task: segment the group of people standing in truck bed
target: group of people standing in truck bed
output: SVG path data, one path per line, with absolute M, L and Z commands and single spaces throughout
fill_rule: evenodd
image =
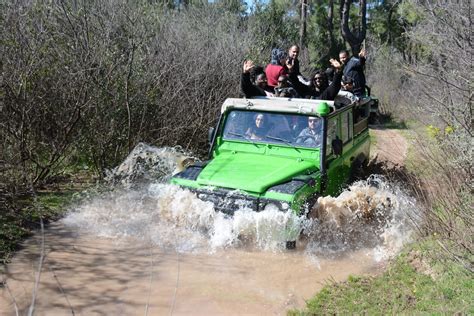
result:
M 271 62 L 264 68 L 256 65 L 250 60 L 246 60 L 243 65 L 243 70 L 241 76 L 241 89 L 245 97 L 249 98 L 257 96 L 265 96 L 318 99 L 325 100 L 334 100 L 338 94 L 350 99 L 356 100 L 365 94 L 366 84 L 364 72 L 365 58 L 365 50 L 361 51 L 358 56 L 350 57 L 348 50 L 342 50 L 339 54 L 339 60 L 333 59 L 329 60 L 331 67 L 326 70 L 318 70 L 313 74 L 309 80 L 301 74 L 298 57 L 299 53 L 299 47 L 294 45 L 286 52 L 278 48 L 272 49 Z

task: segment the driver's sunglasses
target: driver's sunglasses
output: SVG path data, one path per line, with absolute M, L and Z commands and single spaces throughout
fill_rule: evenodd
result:
M 308 122 L 313 122 L 317 121 L 317 119 L 308 119 Z
M 316 77 L 312 80 L 317 81 L 321 81 L 324 79 L 321 77 Z

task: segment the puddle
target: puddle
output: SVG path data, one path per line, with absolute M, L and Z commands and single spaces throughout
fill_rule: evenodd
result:
M 398 187 L 377 176 L 353 184 L 338 197 L 321 197 L 308 217 L 299 217 L 270 208 L 257 213 L 243 207 L 231 217 L 215 212 L 212 203 L 199 200 L 190 191 L 165 183 L 172 173 L 179 169 L 186 154 L 176 149 L 150 147 L 142 144 L 123 163 L 109 174 L 110 182 L 120 185 L 115 189 L 75 206 L 64 219 L 51 225 L 45 232 L 45 248 L 41 250 L 41 233 L 29 239 L 5 271 L 6 287 L 0 289 L 0 314 L 15 314 L 14 301 L 22 314 L 26 312 L 30 303 L 40 254 L 44 252 L 44 261 L 37 293 L 35 315 L 75 314 L 172 315 L 238 315 L 286 314 L 287 309 L 299 308 L 330 280 L 342 281 L 352 274 L 373 274 L 380 270 L 386 259 L 396 254 L 400 247 L 409 240 L 411 232 L 409 223 L 417 214 L 415 202 Z M 298 237 L 296 250 L 285 250 L 288 231 L 304 231 Z

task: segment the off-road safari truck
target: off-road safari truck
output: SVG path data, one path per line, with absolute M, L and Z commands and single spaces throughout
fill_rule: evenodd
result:
M 272 204 L 282 211 L 292 210 L 297 215 L 304 213 L 320 195 L 335 195 L 349 178 L 353 169 L 359 166 L 368 159 L 370 142 L 369 138 L 368 121 L 370 111 L 368 103 L 360 104 L 339 105 L 329 101 L 262 97 L 253 99 L 227 99 L 222 106 L 221 115 L 215 128 L 211 128 L 209 134 L 210 145 L 209 160 L 191 165 L 181 172 L 174 175 L 171 182 L 194 191 L 200 199 L 213 202 L 217 210 L 232 215 L 236 210 L 246 207 L 258 212 Z M 249 131 L 254 127 L 257 116 L 264 119 L 264 128 L 259 137 L 253 137 Z M 310 119 L 315 127 L 308 133 Z

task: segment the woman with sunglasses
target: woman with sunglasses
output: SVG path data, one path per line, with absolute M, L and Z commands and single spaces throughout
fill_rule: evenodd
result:
M 309 86 L 302 84 L 297 77 L 292 71 L 291 65 L 287 65 L 289 68 L 289 78 L 291 83 L 299 95 L 303 96 L 305 98 L 313 99 L 330 100 L 334 100 L 341 87 L 342 71 L 342 64 L 334 59 L 330 59 L 330 63 L 335 70 L 333 80 L 330 85 L 326 74 L 324 70 L 319 70 L 313 75 L 312 80 L 312 84 Z

